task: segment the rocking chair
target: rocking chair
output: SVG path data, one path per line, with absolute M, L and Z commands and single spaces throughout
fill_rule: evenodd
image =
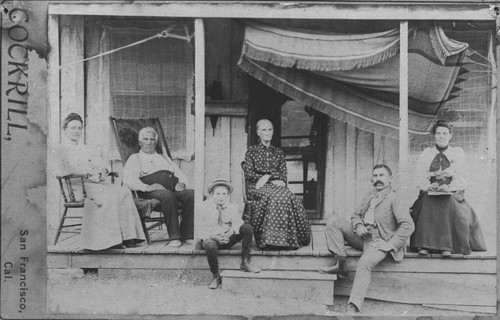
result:
M 122 162 L 124 166 L 131 154 L 139 152 L 140 148 L 138 141 L 138 135 L 140 130 L 145 127 L 153 127 L 158 134 L 158 140 L 156 152 L 160 154 L 165 154 L 171 158 L 171 154 L 159 118 L 139 119 L 120 118 L 110 117 L 111 123 Z M 137 196 L 136 192 L 133 192 L 135 204 L 140 216 L 143 228 L 148 244 L 153 242 L 150 237 L 149 231 L 155 228 L 160 227 L 164 224 L 164 218 L 160 208 L 160 201 L 156 199 L 143 199 Z M 152 216 L 153 211 L 158 213 L 158 215 Z

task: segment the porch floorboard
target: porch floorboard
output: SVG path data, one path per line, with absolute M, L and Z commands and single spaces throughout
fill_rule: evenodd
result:
M 469 306 L 492 308 L 496 306 L 496 255 L 489 252 L 475 252 L 469 256 L 457 255 L 444 259 L 439 255 L 420 256 L 415 253 L 406 253 L 403 261 L 396 263 L 388 257 L 373 269 L 371 284 L 367 294 L 367 298 L 403 303 L 427 305 L 439 304 L 463 309 Z M 150 269 L 190 269 L 209 270 L 205 251 L 193 245 L 184 245 L 179 248 L 168 247 L 166 241 L 153 242 L 150 246 L 145 243 L 133 248 L 96 251 L 82 250 L 79 246 L 79 235 L 64 233 L 56 246 L 49 246 L 47 254 L 47 268 Z M 267 272 L 282 271 L 292 272 L 296 271 L 309 272 L 334 263 L 331 254 L 326 248 L 324 233 L 318 229 L 313 231 L 313 240 L 309 246 L 296 250 L 264 251 L 259 249 L 253 244 L 251 251 L 253 264 Z M 348 271 L 348 278 L 338 278 L 335 282 L 335 295 L 349 295 L 356 268 L 361 252 L 353 249 L 348 249 L 347 267 Z M 241 249 L 241 243 L 228 250 L 220 250 L 219 261 L 222 270 L 239 270 Z M 151 235 L 153 240 L 166 236 L 166 230 L 157 230 Z

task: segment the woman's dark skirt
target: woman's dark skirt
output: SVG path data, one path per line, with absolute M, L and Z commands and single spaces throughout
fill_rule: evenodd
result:
M 466 200 L 460 194 L 454 195 L 435 195 L 431 196 L 424 192 L 422 192 L 411 208 L 411 213 L 415 226 L 415 230 L 411 237 L 410 246 L 413 250 L 418 250 L 423 248 L 438 251 L 451 251 L 452 253 L 468 255 L 473 251 L 486 251 L 486 244 L 475 212 Z

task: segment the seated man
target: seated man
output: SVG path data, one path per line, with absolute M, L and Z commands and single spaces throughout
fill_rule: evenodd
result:
M 146 127 L 140 130 L 138 138 L 141 149 L 139 152 L 130 156 L 124 167 L 123 176 L 123 183 L 132 190 L 136 191 L 139 197 L 146 199 L 157 199 L 161 201 L 161 209 L 163 213 L 169 236 L 170 241 L 168 245 L 178 247 L 182 245 L 181 240 L 193 239 L 194 227 L 194 191 L 191 189 L 186 189 L 187 177 L 173 161 L 167 155 L 161 155 L 156 152 L 156 148 L 158 136 L 157 132 L 151 127 Z M 183 205 L 182 221 L 179 226 L 178 211 L 178 201 Z
M 253 229 L 251 225 L 243 222 L 241 209 L 235 204 L 228 203 L 228 197 L 234 188 L 224 179 L 214 180 L 208 189 L 208 193 L 212 196 L 204 202 L 201 208 L 200 223 L 198 230 L 198 237 L 201 241 L 202 248 L 206 250 L 207 258 L 213 278 L 209 286 L 212 290 L 218 288 L 222 282 L 219 272 L 218 260 L 217 255 L 219 249 L 228 249 L 240 241 L 242 241 L 242 259 L 240 269 L 249 272 L 255 273 L 260 272 L 259 268 L 255 267 L 250 264 L 250 249 L 252 242 Z
M 350 222 L 341 216 L 334 216 L 329 219 L 325 231 L 328 249 L 333 253 L 336 259 L 334 266 L 319 269 L 320 273 L 338 273 L 345 276 L 346 272 L 345 266 L 346 254 L 344 248 L 344 241 L 354 248 L 364 251 L 358 262 L 352 288 L 349 299 L 347 313 L 354 314 L 360 311 L 370 282 L 372 269 L 389 254 L 397 261 L 401 261 L 403 257 L 403 247 L 414 230 L 414 224 L 407 210 L 402 209 L 398 202 L 395 191 L 391 188 L 392 174 L 390 168 L 385 165 L 376 165 L 372 172 L 372 182 L 374 189 L 363 200 L 361 204 L 351 216 Z

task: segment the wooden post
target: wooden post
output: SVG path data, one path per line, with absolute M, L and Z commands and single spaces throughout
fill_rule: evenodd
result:
M 399 131 L 399 186 L 402 193 L 402 199 L 407 200 L 408 191 L 409 185 L 408 164 L 409 157 L 408 156 L 408 75 L 408 21 L 400 21 L 400 73 L 399 75 L 400 79 L 399 112 L 400 116 Z
M 194 222 L 195 240 L 197 234 L 198 218 L 200 205 L 203 200 L 202 196 L 204 193 L 204 150 L 205 114 L 205 44 L 204 23 L 203 19 L 195 19 L 195 175 L 194 182 L 195 204 L 195 224 Z
M 84 58 L 84 20 L 83 16 L 62 16 L 59 18 L 60 22 L 60 60 L 61 67 L 60 72 L 60 85 L 61 95 L 60 110 L 62 118 L 66 117 L 69 113 L 74 112 L 78 113 L 84 120 L 85 125 L 83 135 L 86 139 L 86 117 L 84 104 L 85 100 L 84 75 L 84 64 L 82 61 Z M 81 61 L 78 63 L 74 62 Z
M 48 87 L 49 91 L 48 98 L 48 123 L 47 156 L 47 227 L 49 231 L 52 224 L 55 228 L 60 211 L 60 197 L 57 182 L 55 178 L 56 173 L 54 148 L 60 143 L 60 132 L 61 134 L 60 123 L 61 119 L 60 114 L 60 75 L 59 66 L 60 62 L 59 53 L 59 16 L 55 15 L 49 15 L 48 20 L 48 39 L 49 47 L 54 49 L 49 51 L 48 62 Z M 47 239 L 48 243 L 52 243 L 53 239 Z M 51 236 L 51 232 L 47 232 L 47 237 Z
M 488 51 L 488 57 L 491 61 L 492 66 L 491 79 L 491 102 L 489 118 L 488 124 L 487 141 L 488 159 L 489 165 L 493 165 L 495 162 L 495 141 L 498 141 L 495 136 L 496 124 L 495 126 L 496 116 L 496 107 L 498 91 L 497 85 L 498 85 L 497 65 L 493 48 L 495 40 L 493 35 L 491 35 Z
M 335 175 L 333 166 L 334 160 L 335 141 L 334 130 L 334 119 L 329 116 L 327 139 L 327 147 L 325 169 L 324 193 L 323 212 L 323 219 L 327 220 L 330 214 L 334 213 L 334 208 L 336 196 L 337 196 L 335 188 Z
M 500 130 L 497 129 L 500 124 L 500 112 L 496 111 L 497 109 L 496 103 L 500 100 L 500 90 L 496 89 L 496 96 L 495 105 L 491 107 L 495 109 L 492 111 L 492 115 L 495 115 L 496 123 L 496 159 L 500 158 L 499 156 L 500 146 Z M 495 161 L 496 169 L 497 172 L 496 177 L 496 183 L 492 185 L 496 188 L 494 193 L 496 197 L 496 208 L 497 218 L 496 222 L 497 226 L 496 233 L 496 237 L 497 241 L 500 234 L 500 224 L 498 220 L 498 211 L 500 207 L 500 198 L 498 182 L 498 178 L 500 175 L 500 166 L 498 165 L 498 161 Z M 497 62 L 500 61 L 500 49 L 499 42 L 492 39 L 495 43 L 496 46 L 495 63 L 494 65 L 496 69 L 492 70 L 495 75 L 496 82 L 495 85 L 498 85 L 497 81 L 500 77 L 500 68 L 498 68 Z M 500 278 L 497 273 L 497 307 L 500 294 Z M 499 16 L 497 19 L 497 31 L 500 26 Z M 500 248 L 497 242 L 497 254 L 500 253 Z M 497 32 L 494 38 L 498 37 L 498 30 Z M 497 271 L 498 273 L 498 264 L 497 266 Z M 498 306 L 497 309 L 498 312 Z
M 360 198 L 360 195 L 356 194 L 356 159 L 357 137 L 357 131 L 355 126 L 346 123 L 346 137 L 345 168 L 344 166 L 346 183 L 345 186 L 346 194 L 345 196 L 346 202 L 344 205 L 345 210 L 344 214 L 347 214 L 349 217 L 354 211 L 358 198 Z

